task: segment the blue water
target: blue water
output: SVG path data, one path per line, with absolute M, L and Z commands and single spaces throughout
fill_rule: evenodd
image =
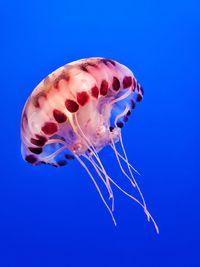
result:
M 2 0 L 1 5 L 1 136 L 0 209 L 0 266 L 5 267 L 60 266 L 58 267 L 97 266 L 172 267 L 183 266 L 200 267 L 199 252 L 200 237 L 199 192 L 200 179 L 199 168 L 199 108 L 200 86 L 199 70 L 200 54 L 200 16 L 199 11 L 200 5 L 198 1 L 126 1 L 8 1 Z M 152 224 L 148 223 L 141 208 L 115 189 L 116 206 L 115 213 L 118 226 L 114 226 L 94 187 L 87 174 L 76 161 L 63 168 L 54 168 L 49 166 L 33 167 L 22 160 L 20 152 L 20 118 L 23 105 L 34 87 L 48 74 L 63 64 L 78 59 L 93 56 L 101 56 L 115 59 L 131 68 L 145 90 L 145 100 L 139 105 L 122 131 L 127 152 L 130 160 L 143 176 L 137 177 L 151 212 L 160 227 L 160 235 L 156 234 Z M 112 151 L 106 148 L 100 155 L 109 173 L 114 177 L 119 174 L 117 162 L 111 163 Z M 127 183 L 122 174 L 121 183 Z

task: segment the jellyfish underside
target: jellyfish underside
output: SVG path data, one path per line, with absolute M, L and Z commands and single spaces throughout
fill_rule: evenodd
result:
M 118 127 L 118 122 L 128 114 L 131 112 L 130 104 L 127 104 L 127 98 L 133 94 L 128 89 L 127 92 L 115 99 L 113 99 L 108 103 L 104 103 L 103 113 L 99 107 L 99 109 L 102 114 L 104 119 L 103 124 L 98 127 L 99 133 L 95 133 L 102 139 L 102 134 L 107 133 L 107 144 L 113 151 L 121 171 L 130 183 L 132 187 L 138 191 L 141 200 L 138 199 L 124 189 L 112 178 L 107 173 L 98 152 L 106 145 L 105 144 L 97 147 L 93 144 L 93 140 L 90 140 L 90 135 L 84 133 L 84 129 L 79 122 L 79 112 L 73 114 L 70 123 L 71 128 L 70 133 L 80 141 L 70 147 L 69 151 L 69 145 L 64 138 L 58 135 L 53 136 L 47 141 L 46 145 L 54 146 L 53 148 L 54 152 L 43 158 L 43 163 L 54 165 L 56 166 L 56 162 L 52 164 L 52 159 L 56 159 L 57 156 L 61 158 L 67 153 L 69 159 L 76 158 L 81 165 L 86 171 L 94 184 L 103 202 L 110 214 L 115 225 L 117 225 L 113 212 L 114 212 L 114 196 L 111 184 L 121 191 L 125 195 L 134 201 L 142 207 L 147 217 L 148 221 L 152 220 L 157 233 L 159 233 L 158 226 L 148 210 L 145 200 L 136 180 L 133 173 L 134 172 L 140 175 L 138 171 L 130 164 L 124 146 L 120 127 Z M 108 197 L 111 202 L 111 206 L 106 200 L 94 176 L 85 162 L 82 158 L 86 159 L 93 167 L 103 184 L 106 188 L 108 193 Z M 116 146 L 117 141 L 120 145 L 122 153 L 119 152 Z M 114 104 L 118 105 L 118 109 L 113 107 Z M 115 109 L 114 115 L 112 117 L 112 110 Z M 125 163 L 127 170 L 123 167 L 123 163 Z M 126 99 L 125 105 L 124 103 L 124 99 Z M 98 106 L 102 106 L 101 102 Z M 106 118 L 105 113 L 108 117 Z

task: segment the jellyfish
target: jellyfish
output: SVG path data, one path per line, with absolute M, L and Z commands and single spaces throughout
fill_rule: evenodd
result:
M 102 200 L 110 214 L 115 225 L 116 221 L 114 215 L 114 202 L 113 185 L 121 191 L 127 196 L 139 204 L 143 209 L 149 221 L 152 220 L 157 232 L 159 231 L 155 221 L 149 212 L 143 195 L 134 176 L 135 172 L 137 172 L 129 162 L 122 138 L 121 129 L 128 120 L 136 106 L 143 98 L 143 89 L 134 76 L 130 69 L 114 60 L 105 58 L 97 57 L 78 60 L 67 64 L 59 68 L 43 79 L 33 91 L 26 103 L 22 112 L 21 125 L 21 150 L 23 159 L 34 166 L 42 164 L 47 164 L 57 167 L 64 166 L 71 160 L 77 159 L 81 165 L 86 171 L 93 182 Z M 120 168 L 124 176 L 138 192 L 140 196 L 140 200 L 129 193 L 110 176 L 107 172 L 100 157 L 99 152 L 106 146 L 110 147 L 114 153 Z M 108 201 L 102 192 L 96 178 L 91 171 L 88 163 L 92 166 L 106 189 L 108 194 Z M 116 143 L 120 144 L 122 153 L 117 148 Z

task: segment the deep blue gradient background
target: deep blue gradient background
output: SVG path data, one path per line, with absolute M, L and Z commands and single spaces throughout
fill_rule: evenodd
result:
M 0 179 L 0 267 L 57 266 L 61 267 L 94 266 L 134 266 L 141 267 L 188 266 L 195 267 L 200 266 L 199 254 L 200 248 L 199 181 L 199 109 L 200 85 L 199 78 L 200 16 L 199 11 L 200 5 L 198 1 L 126 1 L 11 1 L 2 0 L 0 5 L 1 15 L 1 145 L 0 162 L 1 166 Z M 101 56 L 115 59 L 131 68 L 145 90 L 145 99 L 138 107 L 123 131 L 124 140 L 130 160 L 142 174 L 141 178 L 137 177 L 153 215 L 160 227 L 160 235 L 155 234 L 152 224 L 148 223 L 141 209 L 116 190 L 116 215 L 118 226 L 114 227 L 108 213 L 102 203 L 91 181 L 78 162 L 73 162 L 66 167 L 57 169 L 49 166 L 33 167 L 23 161 L 20 154 L 20 118 L 23 105 L 33 89 L 46 75 L 67 62 L 91 56 Z M 109 173 L 114 177 L 119 173 L 116 162 L 111 164 L 111 151 L 107 148 L 100 154 Z

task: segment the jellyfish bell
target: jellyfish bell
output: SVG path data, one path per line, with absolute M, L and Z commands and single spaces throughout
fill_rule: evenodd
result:
M 125 66 L 113 60 L 104 58 L 89 58 L 80 60 L 67 64 L 51 73 L 35 88 L 25 104 L 22 114 L 21 125 L 21 149 L 24 160 L 33 165 L 48 164 L 57 167 L 64 166 L 70 161 L 76 158 L 88 173 L 100 195 L 101 198 L 111 215 L 115 224 L 116 224 L 113 214 L 114 206 L 114 198 L 111 183 L 129 197 L 136 201 L 144 210 L 148 218 L 152 220 L 158 232 L 157 225 L 148 211 L 144 198 L 136 181 L 133 174 L 135 170 L 128 160 L 122 139 L 121 129 L 126 123 L 137 103 L 141 101 L 143 97 L 143 90 L 131 71 Z M 118 163 L 123 174 L 138 191 L 140 195 L 141 201 L 124 190 L 106 172 L 98 152 L 106 146 L 110 146 L 114 152 Z M 105 186 L 112 201 L 111 207 L 107 202 L 88 166 L 87 161 L 91 164 Z M 123 155 L 118 152 L 116 145 L 119 142 L 123 151 Z M 127 165 L 127 170 L 124 169 L 123 163 Z

